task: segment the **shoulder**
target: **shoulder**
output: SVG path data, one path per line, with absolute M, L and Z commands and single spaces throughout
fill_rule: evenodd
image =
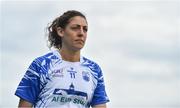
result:
M 35 59 L 34 61 L 40 64 L 53 62 L 54 61 L 60 60 L 58 56 L 57 51 L 51 51 L 43 55 L 36 58 Z
M 82 64 L 87 66 L 91 66 L 96 68 L 100 68 L 100 66 L 95 62 L 85 57 L 82 57 Z
M 58 58 L 54 51 L 50 51 L 52 52 L 49 52 L 41 56 L 37 57 L 34 61 L 38 62 L 39 63 L 47 62 L 48 63 L 54 60 L 57 60 Z
M 48 70 L 49 69 L 51 64 L 55 62 L 60 61 L 60 58 L 59 60 L 58 55 L 56 55 L 55 51 L 51 51 L 47 53 L 34 59 L 31 65 L 36 65 L 37 67 L 42 68 Z
M 101 69 L 99 65 L 95 62 L 85 57 L 82 57 L 83 61 L 82 59 L 82 65 L 88 67 L 94 72 L 99 75 L 101 74 Z

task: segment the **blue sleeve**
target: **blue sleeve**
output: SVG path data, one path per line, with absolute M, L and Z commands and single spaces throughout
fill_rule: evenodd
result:
M 100 68 L 98 69 L 99 71 L 98 72 L 98 76 L 97 81 L 98 79 L 97 84 L 96 89 L 95 89 L 93 97 L 91 102 L 91 106 L 94 106 L 100 104 L 104 104 L 110 101 L 109 100 L 109 99 L 106 93 L 105 88 L 104 80 L 102 72 Z
M 19 85 L 15 93 L 15 95 L 33 104 L 35 104 L 38 96 L 40 92 L 40 79 L 39 74 L 40 66 L 36 63 L 38 62 L 33 61 L 26 72 L 24 76 L 19 84 Z

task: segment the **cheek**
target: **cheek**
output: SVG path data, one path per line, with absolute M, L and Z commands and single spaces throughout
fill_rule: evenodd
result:
M 84 37 L 85 41 L 87 38 L 87 33 Z
M 65 38 L 68 38 L 66 39 L 71 40 L 73 38 L 74 34 L 75 33 L 70 32 L 66 32 L 68 33 L 65 33 Z

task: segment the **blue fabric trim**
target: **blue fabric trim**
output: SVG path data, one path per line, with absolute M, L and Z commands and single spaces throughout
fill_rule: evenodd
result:
M 21 92 L 16 92 L 15 95 L 20 98 L 25 100 L 33 104 L 34 105 L 35 104 L 35 100 L 33 100 L 27 97 L 23 94 L 19 93 Z

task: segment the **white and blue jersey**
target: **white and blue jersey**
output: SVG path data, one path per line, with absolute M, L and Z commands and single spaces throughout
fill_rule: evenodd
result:
M 15 93 L 15 95 L 33 104 L 34 107 L 50 107 L 73 108 L 88 108 L 91 106 L 97 105 L 99 104 L 103 104 L 109 101 L 109 100 L 106 94 L 104 82 L 102 72 L 100 68 L 97 64 L 90 60 L 84 57 L 80 57 L 80 62 L 70 62 L 62 60 L 61 56 L 57 50 L 55 50 L 43 56 L 39 57 L 32 62 L 21 81 Z

